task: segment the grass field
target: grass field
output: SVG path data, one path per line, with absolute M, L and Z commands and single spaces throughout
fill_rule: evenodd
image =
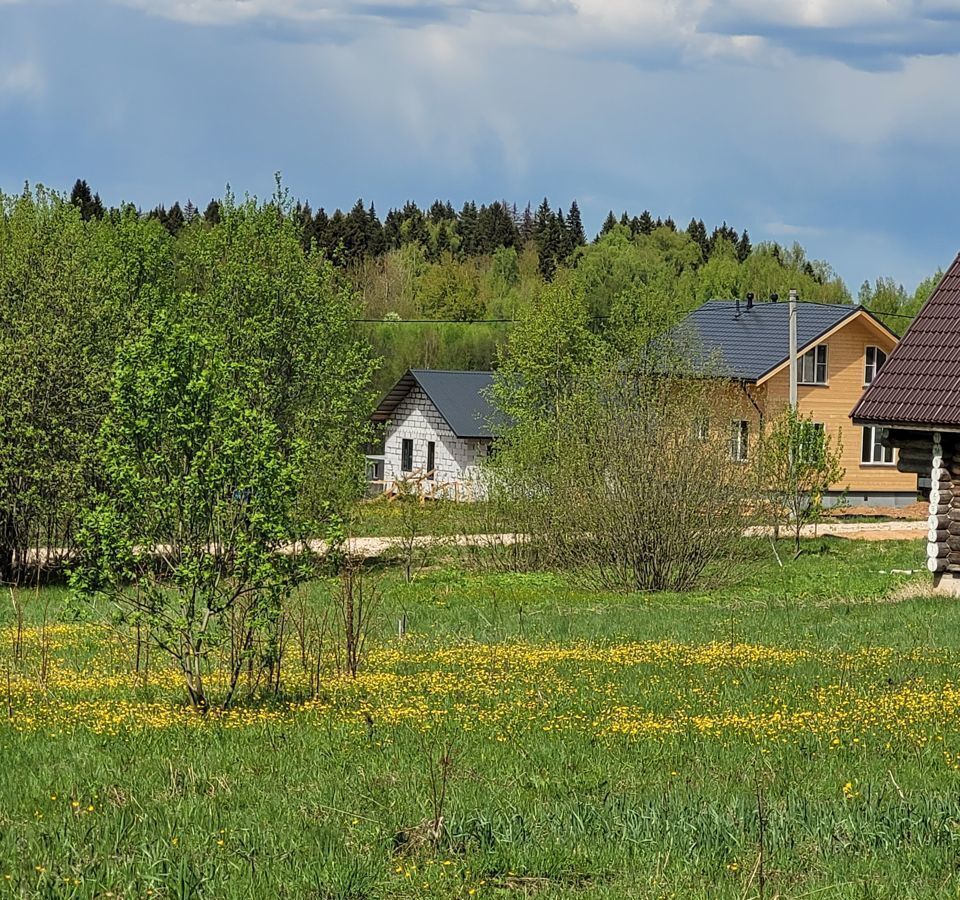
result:
M 52 587 L 29 603 L 23 662 L 13 661 L 10 612 L 0 634 L 3 710 L 0 720 L 0 896 L 421 898 L 484 897 L 960 897 L 960 605 L 921 596 L 925 577 L 888 573 L 923 566 L 922 544 L 824 541 L 808 543 L 809 553 L 780 570 L 761 543 L 747 544 L 743 561 L 706 579 L 717 586 L 698 594 L 617 597 L 582 592 L 560 575 L 473 575 L 449 569 L 429 570 L 411 586 L 387 572 L 381 628 L 360 678 L 327 676 L 319 696 L 308 698 L 296 662 L 289 662 L 282 697 L 203 719 L 185 709 L 176 675 L 155 662 L 145 684 L 132 675 L 129 648 L 98 614 L 39 627 L 40 606 L 57 611 L 65 596 Z M 442 814 L 445 827 L 437 840 L 423 824 Z M 393 635 L 403 614 L 411 630 L 402 640 Z M 331 587 L 320 582 L 311 588 L 318 605 Z

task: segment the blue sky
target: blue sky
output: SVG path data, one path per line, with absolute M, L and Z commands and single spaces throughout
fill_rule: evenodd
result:
M 84 176 L 109 204 L 127 199 L 146 207 L 190 198 L 200 207 L 230 183 L 237 192 L 268 194 L 277 170 L 293 193 L 326 208 L 348 207 L 361 195 L 382 212 L 409 199 L 492 200 L 580 202 L 588 230 L 596 230 L 609 208 L 669 214 L 684 225 L 694 213 L 711 225 L 725 219 L 757 240 L 801 241 L 813 257 L 830 260 L 854 292 L 862 279 L 891 274 L 911 290 L 921 278 L 951 261 L 960 245 L 960 0 L 382 0 L 366 3 L 318 0 L 0 0 L 0 188 L 13 192 L 27 180 L 65 189 Z

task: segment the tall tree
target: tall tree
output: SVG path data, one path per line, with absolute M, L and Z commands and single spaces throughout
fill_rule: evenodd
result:
M 586 245 L 586 236 L 582 222 L 580 210 L 577 201 L 573 200 L 570 206 L 566 222 L 567 229 L 571 250 Z

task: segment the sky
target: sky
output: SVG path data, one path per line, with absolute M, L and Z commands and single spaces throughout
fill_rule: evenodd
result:
M 951 262 L 960 246 L 960 0 L 370 0 L 0 0 L 0 188 L 11 193 L 28 181 L 66 190 L 81 176 L 110 204 L 129 200 L 145 208 L 190 199 L 201 208 L 229 184 L 237 194 L 269 195 L 277 171 L 293 194 L 330 210 L 372 200 L 381 214 L 405 201 L 509 199 L 521 206 L 548 196 L 555 207 L 578 199 L 588 231 L 596 231 L 609 209 L 670 215 L 684 227 L 691 216 L 748 229 L 752 239 L 803 243 L 811 257 L 828 260 L 855 293 L 862 280 L 891 275 L 911 291 L 921 279 Z

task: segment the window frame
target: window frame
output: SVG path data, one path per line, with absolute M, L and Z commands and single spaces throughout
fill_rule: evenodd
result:
M 400 471 L 403 473 L 412 473 L 413 469 L 413 439 L 409 438 L 401 438 L 400 463 Z
M 739 463 L 747 463 L 749 459 L 749 420 L 738 419 L 740 420 L 731 420 L 731 426 L 729 446 L 731 461 Z
M 803 440 L 797 450 L 797 459 L 803 463 L 817 463 L 823 458 L 826 448 L 826 437 L 825 422 L 809 422 L 804 426 Z M 809 457 L 809 451 L 812 447 L 818 458 L 814 460 Z M 805 426 L 809 424 L 809 430 Z
M 871 384 L 878 374 L 888 358 L 888 353 L 876 345 L 866 345 L 865 350 L 864 373 L 864 386 Z M 878 354 L 883 355 L 883 361 L 878 363 L 877 358 Z M 873 362 L 870 361 L 871 351 L 873 351 Z
M 887 467 L 896 465 L 895 452 L 894 448 L 883 447 L 879 440 L 877 433 L 880 429 L 876 426 L 862 426 L 860 466 L 880 466 Z M 876 459 L 878 448 L 880 451 L 881 459 Z M 869 447 L 869 459 L 865 459 Z M 867 438 L 870 434 L 869 445 Z
M 808 350 L 798 358 L 798 384 L 805 386 L 826 386 L 829 382 L 829 359 L 828 344 L 820 343 Z M 813 380 L 807 380 L 804 372 L 808 359 L 812 359 L 812 368 Z M 821 367 L 823 374 L 823 379 L 819 380 Z M 821 350 L 823 359 L 819 359 Z

